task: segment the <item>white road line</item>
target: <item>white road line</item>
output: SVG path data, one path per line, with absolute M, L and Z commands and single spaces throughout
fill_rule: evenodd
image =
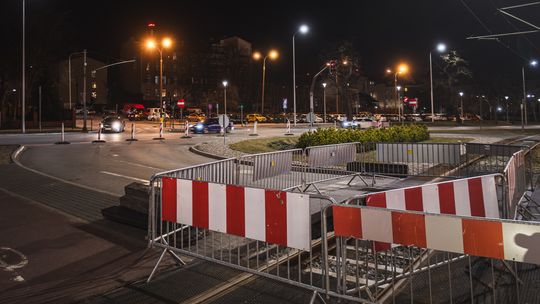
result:
M 154 167 L 145 165 L 132 162 L 121 160 L 115 160 L 115 161 L 132 165 L 146 168 L 158 170 L 163 171 L 167 170 L 166 169 Z
M 100 171 L 100 173 L 109 175 L 119 177 L 133 180 L 141 182 L 147 185 L 149 184 L 149 181 L 147 180 L 141 179 L 134 177 L 124 175 L 111 172 L 105 171 Z
M 68 184 L 93 191 L 99 192 L 105 194 L 107 194 L 116 197 L 121 197 L 118 194 L 88 186 L 70 181 L 39 171 L 35 169 L 30 168 L 24 165 L 19 161 L 18 157 L 21 152 L 25 149 L 25 146 L 20 146 L 12 155 L 12 159 L 15 164 L 24 169 L 43 176 L 62 182 Z

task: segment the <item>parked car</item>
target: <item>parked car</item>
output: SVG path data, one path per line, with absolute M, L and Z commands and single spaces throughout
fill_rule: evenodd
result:
M 191 113 L 186 117 L 189 123 L 190 122 L 195 122 L 193 123 L 199 122 L 203 122 L 205 119 L 206 118 L 202 115 L 195 113 Z
M 112 108 L 108 107 L 104 107 L 102 110 L 102 114 L 105 116 L 112 116 L 117 115 L 116 111 L 116 107 Z
M 256 121 L 260 123 L 263 122 L 267 122 L 267 118 L 264 116 L 263 115 L 254 113 L 255 114 L 248 114 L 246 117 L 246 121 L 249 123 L 255 122 Z
M 117 133 L 124 132 L 125 127 L 125 123 L 120 117 L 116 116 L 106 116 L 101 122 L 101 131 L 104 132 L 112 132 Z
M 126 115 L 127 116 L 132 109 L 140 110 L 144 111 L 145 109 L 144 105 L 136 103 L 125 103 L 122 109 L 122 114 Z
M 127 117 L 130 121 L 147 119 L 147 118 L 144 111 L 140 110 L 132 110 L 134 111 L 130 111 L 128 115 L 127 113 Z
M 217 118 L 208 118 L 202 122 L 198 122 L 192 125 L 190 129 L 190 132 L 198 134 L 209 133 L 218 133 L 221 131 L 221 127 L 219 124 L 219 119 Z M 231 122 L 227 127 L 225 131 L 228 133 L 231 131 L 232 126 Z
M 347 120 L 347 118 L 345 114 L 330 114 L 330 117 L 332 117 L 332 122 L 336 121 L 337 122 L 342 122 Z
M 162 113 L 162 109 L 160 108 L 148 108 L 145 114 L 147 118 L 147 120 L 155 121 L 159 121 L 161 117 Z M 163 113 L 163 114 L 166 120 L 167 119 L 170 117 L 168 113 Z
M 377 124 L 376 124 L 375 120 L 370 118 L 365 117 L 356 120 L 357 124 L 357 128 L 364 129 L 373 128 L 371 127 L 376 127 Z

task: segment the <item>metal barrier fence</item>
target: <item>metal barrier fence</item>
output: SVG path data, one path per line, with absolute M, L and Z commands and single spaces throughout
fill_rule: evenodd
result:
M 540 264 L 540 248 L 536 237 L 540 232 L 540 223 L 532 224 L 508 220 L 475 218 L 451 215 L 441 215 L 410 211 L 398 211 L 371 207 L 340 204 L 326 207 L 323 211 L 323 233 L 334 233 L 335 238 L 325 242 L 325 248 L 335 247 L 328 251 L 328 262 L 325 266 L 327 295 L 353 297 L 383 303 L 390 300 L 394 303 L 413 302 L 427 303 L 454 302 L 484 302 L 519 303 L 524 285 L 518 274 L 526 269 L 531 270 L 538 266 L 516 263 L 521 262 Z M 376 251 L 370 240 L 401 244 L 385 251 Z
M 464 255 L 462 251 L 452 252 L 397 242 L 393 239 L 334 237 L 334 218 L 328 206 L 352 206 L 338 204 L 331 197 L 305 192 L 309 187 L 327 181 L 343 178 L 349 179 L 349 185 L 357 176 L 367 185 L 364 176 L 421 176 L 438 177 L 477 176 L 486 171 L 503 172 L 505 160 L 518 162 L 520 147 L 501 148 L 461 144 L 416 144 L 350 143 L 244 156 L 157 174 L 151 180 L 148 235 L 149 245 L 162 248 L 162 253 L 148 280 L 150 281 L 166 252 L 182 264 L 179 253 L 209 261 L 311 290 L 316 294 L 324 294 L 358 302 L 376 302 L 391 298 L 399 302 L 403 300 L 395 296 L 408 285 L 407 299 L 413 301 L 424 283 L 424 299 L 439 302 L 431 287 L 448 272 L 450 300 L 459 300 L 453 293 L 459 293 L 466 289 L 455 290 L 460 283 L 454 280 L 456 264 L 468 269 L 469 278 L 476 274 L 478 281 L 492 280 L 482 286 L 493 286 L 500 278 L 492 274 L 499 268 L 505 268 L 512 276 L 519 296 L 518 266 L 492 259 L 488 260 L 492 275 L 478 274 L 484 267 L 485 259 Z M 401 194 L 385 194 L 384 205 L 374 206 L 395 209 L 396 196 L 404 209 L 443 214 L 443 205 L 449 203 L 438 196 L 438 212 L 422 202 L 425 197 L 432 204 L 434 193 L 447 191 L 447 184 L 452 184 L 455 215 L 479 216 L 477 206 L 473 206 L 472 199 L 482 201 L 484 216 L 493 216 L 494 209 L 487 205 L 495 197 L 497 213 L 505 218 L 512 209 L 504 202 L 510 189 L 510 183 L 505 187 L 506 178 L 512 179 L 514 166 L 508 165 L 504 177 L 499 174 L 422 186 L 391 191 Z M 476 299 L 481 295 L 490 299 L 500 296 L 495 288 L 478 292 L 470 278 L 470 296 Z M 369 240 L 403 244 L 381 251 Z M 392 229 L 386 222 L 372 222 L 373 226 L 392 234 Z M 481 188 L 492 184 L 484 180 L 497 179 L 498 188 L 493 191 Z M 363 204 L 368 195 L 347 200 Z M 464 195 L 468 195 L 471 205 L 462 207 Z M 414 233 L 406 229 L 400 237 L 413 237 Z M 413 281 L 427 274 L 428 278 L 413 286 Z M 520 185 L 512 183 L 514 192 L 521 191 Z M 458 213 L 464 207 L 469 213 Z M 443 240 L 452 243 L 451 239 Z
M 322 232 L 320 212 L 324 207 L 336 202 L 325 196 L 222 184 L 158 175 L 152 179 L 151 184 L 149 239 L 149 245 L 164 249 L 147 281 L 151 280 L 165 253 L 169 253 L 179 264 L 184 264 L 178 253 L 223 265 L 236 269 L 312 290 L 315 294 L 324 292 L 324 274 L 320 263 L 326 259 L 322 246 Z
M 517 215 L 516 210 L 518 204 L 522 196 L 527 189 L 527 178 L 525 160 L 525 151 L 522 150 L 514 153 L 508 162 L 504 170 L 504 174 L 506 178 L 507 182 L 508 202 L 508 207 L 509 211 L 514 217 Z

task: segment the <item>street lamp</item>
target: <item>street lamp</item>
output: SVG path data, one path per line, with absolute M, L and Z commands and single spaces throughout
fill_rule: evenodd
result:
M 326 89 L 327 83 L 322 83 L 323 89 L 323 114 L 325 124 L 327 122 L 326 113 Z
M 460 91 L 459 93 L 460 99 L 460 104 L 461 112 L 460 110 L 461 120 L 462 125 L 463 123 L 464 116 L 463 101 L 463 97 L 464 93 Z
M 403 63 L 399 64 L 394 74 L 394 82 L 396 94 L 396 104 L 398 111 L 398 116 L 400 122 L 401 120 L 401 106 L 399 94 L 401 87 L 397 85 L 398 74 L 399 75 L 406 74 L 409 70 L 409 69 L 408 65 L 407 65 Z M 385 71 L 390 74 L 393 72 L 390 68 Z
M 225 79 L 222 83 L 224 90 L 224 114 L 226 117 L 227 113 L 226 111 L 227 107 L 227 91 L 228 81 L 226 80 Z
M 167 37 L 162 39 L 160 45 L 154 38 L 150 38 L 146 41 L 145 45 L 148 50 L 152 50 L 156 49 L 159 53 L 160 57 L 160 76 L 159 78 L 160 80 L 159 87 L 160 85 L 159 96 L 160 107 L 161 106 L 163 110 L 163 117 L 165 117 L 166 108 L 163 102 L 163 49 L 167 49 L 171 47 L 173 43 L 171 39 Z
M 433 73 L 432 56 L 432 52 L 431 50 L 429 54 L 430 70 L 430 84 L 431 104 L 431 114 L 432 122 L 434 122 L 434 102 L 433 83 Z M 446 50 L 446 45 L 442 43 L 439 43 L 436 48 L 439 53 L 444 53 Z
M 310 131 L 311 131 L 315 119 L 314 108 L 314 99 L 313 101 L 314 95 L 314 89 L 315 83 L 317 78 L 320 74 L 331 66 L 330 62 L 327 62 L 323 68 L 318 72 L 314 75 L 310 89 L 310 111 L 309 115 L 310 121 Z
M 25 40 L 26 42 L 25 34 L 26 30 L 25 30 L 26 8 L 25 0 L 23 0 L 22 3 L 22 59 L 22 107 L 21 111 L 22 117 L 21 116 L 22 127 L 22 131 L 23 135 L 26 131 L 25 123 L 25 119 L 26 91 L 26 84 L 25 80 L 26 76 L 25 70 L 26 61 L 25 63 L 26 58 L 25 53 Z
M 509 96 L 506 96 L 504 97 L 506 101 L 506 120 L 508 124 L 509 122 L 509 118 L 508 114 L 509 110 L 509 101 L 508 103 Z
M 293 58 L 293 113 L 294 125 L 296 126 L 296 79 L 295 70 L 295 38 L 296 34 L 300 33 L 303 34 L 307 34 L 309 31 L 309 27 L 304 24 L 299 27 L 298 31 L 294 33 L 292 38 Z
M 268 57 L 272 60 L 274 60 L 278 58 L 279 54 L 276 50 L 270 50 L 269 52 L 264 58 L 262 56 L 260 52 L 257 52 L 253 53 L 253 59 L 256 60 L 263 58 L 263 63 L 262 76 L 262 86 L 261 107 L 261 114 L 264 114 L 264 101 L 265 95 L 264 97 L 265 89 L 265 81 L 266 61 Z
M 523 98 L 521 106 L 522 129 L 524 129 L 524 125 L 527 125 L 527 107 L 526 92 L 525 71 L 525 66 L 522 66 L 522 70 L 523 94 Z M 538 61 L 535 59 L 533 59 L 529 61 L 529 66 L 533 67 L 534 68 L 538 66 Z

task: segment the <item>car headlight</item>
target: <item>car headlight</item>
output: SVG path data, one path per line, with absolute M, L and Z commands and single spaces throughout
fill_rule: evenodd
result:
M 202 130 L 204 126 L 202 124 L 198 124 L 194 126 L 196 127 L 195 128 L 198 130 Z
M 112 129 L 116 131 L 120 131 L 122 126 L 122 124 L 120 122 L 116 121 L 114 123 L 113 121 L 111 128 L 112 126 Z
M 343 121 L 343 126 L 346 127 L 350 126 L 352 124 L 350 122 L 346 121 L 344 123 Z

